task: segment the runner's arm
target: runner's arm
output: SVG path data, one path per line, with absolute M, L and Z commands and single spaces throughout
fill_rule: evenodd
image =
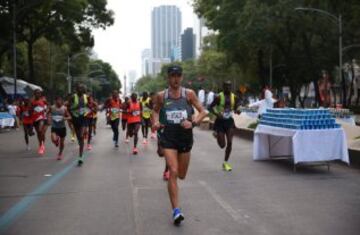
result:
M 159 129 L 161 126 L 160 122 L 159 121 L 159 116 L 161 108 L 163 105 L 163 92 L 159 92 L 155 97 L 153 104 L 152 116 L 151 120 L 152 124 L 152 129 L 155 130 Z

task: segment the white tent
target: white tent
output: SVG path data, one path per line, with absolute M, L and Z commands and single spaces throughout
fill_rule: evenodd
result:
M 39 86 L 32 84 L 20 79 L 17 79 L 16 83 L 17 85 L 17 94 L 23 96 L 31 96 L 33 91 L 37 89 L 38 89 L 42 90 L 43 89 Z M 5 77 L 0 77 L 0 85 L 1 87 L 7 95 L 13 95 L 14 93 L 14 78 L 7 77 L 3 76 Z

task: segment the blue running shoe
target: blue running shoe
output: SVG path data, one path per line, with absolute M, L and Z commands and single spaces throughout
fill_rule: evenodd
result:
M 180 224 L 184 219 L 184 215 L 182 214 L 180 209 L 179 208 L 175 208 L 173 211 L 173 216 L 174 224 L 176 225 L 180 225 Z

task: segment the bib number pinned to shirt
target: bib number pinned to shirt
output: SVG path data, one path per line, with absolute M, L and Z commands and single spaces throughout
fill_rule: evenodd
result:
M 188 116 L 186 110 L 178 110 L 176 111 L 167 111 L 166 113 L 168 123 L 179 124 L 183 121 L 188 118 Z

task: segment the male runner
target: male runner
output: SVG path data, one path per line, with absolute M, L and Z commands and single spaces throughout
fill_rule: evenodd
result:
M 82 84 L 78 83 L 76 86 L 76 92 L 69 101 L 69 105 L 68 109 L 70 112 L 76 135 L 79 145 L 79 149 L 78 166 L 82 165 L 84 161 L 83 157 L 84 143 L 84 135 L 86 130 L 87 124 L 87 122 L 85 116 L 89 111 L 88 102 L 88 98 L 86 94 L 86 87 Z
M 27 150 L 30 150 L 29 141 L 29 136 L 33 136 L 34 135 L 33 128 L 32 108 L 31 102 L 29 99 L 24 99 L 21 105 L 20 106 L 20 117 L 22 121 L 23 125 L 25 141 Z
M 147 92 L 143 92 L 143 95 L 140 100 L 142 112 L 142 128 L 143 140 L 143 144 L 147 144 L 149 142 L 147 141 L 149 129 L 151 126 L 151 100 Z
M 66 107 L 65 105 L 64 107 L 63 99 L 60 97 L 56 97 L 55 101 L 55 105 L 51 106 L 48 118 L 49 123 L 51 123 L 51 139 L 55 146 L 60 148 L 59 149 L 58 156 L 57 155 L 57 160 L 61 160 L 63 155 L 64 143 L 66 135 L 66 127 L 65 120 L 69 119 L 71 118 Z
M 153 102 L 156 98 L 156 94 L 157 95 L 155 92 L 151 92 L 150 95 L 150 106 L 152 111 L 153 107 Z M 153 129 L 151 127 L 151 139 L 155 139 L 157 135 Z
M 186 175 L 190 159 L 190 153 L 193 143 L 193 135 L 192 128 L 200 123 L 203 118 L 207 115 L 207 111 L 202 106 L 193 90 L 182 88 L 181 83 L 183 78 L 182 73 L 182 67 L 175 65 L 168 66 L 168 81 L 169 87 L 158 94 L 154 102 L 153 117 L 153 129 L 157 130 L 163 127 L 160 137 L 160 146 L 161 146 L 170 170 L 170 177 L 168 181 L 168 187 L 169 195 L 173 211 L 173 219 L 175 225 L 179 225 L 184 218 L 179 206 L 178 191 L 177 178 L 184 179 Z M 198 110 L 199 114 L 192 121 L 192 104 Z M 164 124 L 159 123 L 159 113 L 162 108 L 164 112 Z
M 40 89 L 36 89 L 34 92 L 34 97 L 31 103 L 33 112 L 32 113 L 32 118 L 34 122 L 34 126 L 36 131 L 39 143 L 39 147 L 38 152 L 41 157 L 45 152 L 45 135 L 47 128 L 47 116 L 48 108 L 46 100 L 42 95 L 42 93 Z
M 125 134 L 125 142 L 128 143 L 129 143 L 129 133 L 127 128 L 127 124 L 129 113 L 128 115 L 127 109 L 127 105 L 129 101 L 129 98 L 127 97 L 125 97 L 125 99 L 122 105 L 122 113 L 121 117 L 122 129 Z
M 87 150 L 92 150 L 92 147 L 91 142 L 93 133 L 94 121 L 94 115 L 96 115 L 97 111 L 97 103 L 96 103 L 91 95 L 89 95 L 88 98 L 88 105 L 90 110 L 89 111 L 86 115 L 87 123 L 88 123 L 87 140 Z
M 228 162 L 232 149 L 232 140 L 233 138 L 235 125 L 233 117 L 233 113 L 235 112 L 238 114 L 240 113 L 237 111 L 238 105 L 238 99 L 231 91 L 231 87 L 232 85 L 230 81 L 226 81 L 223 85 L 223 92 L 220 92 L 213 102 L 210 107 L 210 112 L 214 114 L 216 118 L 214 125 L 214 129 L 218 144 L 222 149 L 226 147 L 225 152 L 225 159 L 223 165 L 223 170 L 227 171 L 231 171 L 232 169 L 231 165 Z
M 137 144 L 138 142 L 138 132 L 140 128 L 141 122 L 141 115 L 142 111 L 141 110 L 141 106 L 137 99 L 137 94 L 133 93 L 132 92 L 131 97 L 131 98 L 127 105 L 126 109 L 128 112 L 128 126 L 127 126 L 129 134 L 130 137 L 134 137 L 134 141 L 133 152 L 134 155 L 138 154 Z
M 118 90 L 114 90 L 112 93 L 112 97 L 110 98 L 106 104 L 106 109 L 108 110 L 110 123 L 113 133 L 113 138 L 114 146 L 117 147 L 118 147 L 119 128 L 120 114 L 122 105 L 119 96 L 119 92 Z

